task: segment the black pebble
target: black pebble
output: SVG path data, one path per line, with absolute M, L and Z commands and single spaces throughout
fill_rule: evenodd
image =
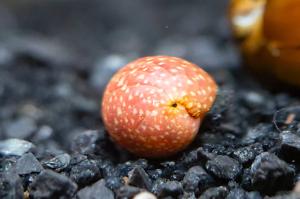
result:
M 98 148 L 97 143 L 100 140 L 104 139 L 104 133 L 96 130 L 89 130 L 80 134 L 75 137 L 71 144 L 71 149 L 73 152 L 77 152 L 83 154 L 92 154 L 96 152 Z
M 158 192 L 158 196 L 161 197 L 166 197 L 168 196 L 177 197 L 183 194 L 183 189 L 182 184 L 176 181 L 169 181 L 164 183 L 159 187 Z
M 125 185 L 127 186 L 123 186 L 117 191 L 116 196 L 117 199 L 130 199 L 134 196 L 140 192 L 141 192 L 141 189 L 137 187 L 131 186 Z
M 183 179 L 182 183 L 185 190 L 185 191 L 190 192 L 198 192 L 206 189 L 211 186 L 214 182 L 213 178 L 200 166 L 194 166 L 189 169 Z
M 251 173 L 253 187 L 262 192 L 269 194 L 273 194 L 275 191 L 291 189 L 293 185 L 293 180 L 295 173 L 294 169 L 285 162 L 279 159 L 276 155 L 266 152 L 265 152 L 260 155 L 256 157 L 256 158 L 251 166 L 250 175 Z
M 131 185 L 135 186 L 149 190 L 151 190 L 152 184 L 150 179 L 148 175 L 144 170 L 144 169 L 140 167 L 136 167 L 131 171 L 129 173 L 129 182 L 128 180 L 129 185 Z
M 114 199 L 114 195 L 112 191 L 105 186 L 105 182 L 104 180 L 100 180 L 92 185 L 84 188 L 80 190 L 77 194 L 78 199 L 99 199 L 97 198 L 106 199 Z
M 23 175 L 33 173 L 38 173 L 42 171 L 43 169 L 42 165 L 40 163 L 35 157 L 32 153 L 26 153 L 19 159 L 18 160 L 16 164 L 16 171 L 19 175 Z
M 68 199 L 72 197 L 75 193 L 77 189 L 77 185 L 72 180 L 65 176 L 57 173 L 50 170 L 43 170 L 37 177 L 30 186 L 29 189 L 30 197 L 34 198 L 35 199 L 48 199 L 52 198 L 63 199 Z
M 207 161 L 206 165 L 206 169 L 217 177 L 221 179 L 228 180 L 233 180 L 239 176 L 242 170 L 242 168 L 239 162 L 227 156 L 217 155 L 219 156 L 217 156 L 211 160 Z
M 70 173 L 70 178 L 74 180 L 79 186 L 83 186 L 88 185 L 96 181 L 101 178 L 101 174 L 96 162 L 97 161 L 91 160 L 84 160 L 80 162 L 72 167 Z
M 119 177 L 115 176 L 111 176 L 111 177 L 106 178 L 106 186 L 112 190 L 114 190 L 114 191 L 118 189 L 124 184 L 123 180 Z
M 258 155 L 263 152 L 263 148 L 261 144 L 257 143 L 252 145 L 240 148 L 239 148 L 233 152 L 232 156 L 236 159 L 239 160 L 240 163 L 245 164 L 251 163 L 255 158 Z
M 60 171 L 67 167 L 69 165 L 71 158 L 69 154 L 65 153 L 65 154 L 58 155 L 51 159 L 47 161 L 44 161 L 43 164 L 45 167 L 52 169 L 56 169 L 54 170 Z
M 200 199 L 222 199 L 226 198 L 226 197 L 228 193 L 228 191 L 226 187 L 221 186 L 219 187 L 215 187 L 207 189 L 204 193 L 203 192 L 199 198 Z
M 0 198 L 3 199 L 23 199 L 23 191 L 22 182 L 19 176 L 13 172 L 0 172 Z
M 281 140 L 281 152 L 286 160 L 295 160 L 299 161 L 300 159 L 300 137 L 296 135 L 289 132 L 284 132 L 280 134 Z
M 247 198 L 247 194 L 243 189 L 239 188 L 235 188 L 231 190 L 230 191 L 228 195 L 227 195 L 226 199 L 243 199 Z
M 5 131 L 4 131 L 7 137 L 11 138 L 11 137 L 15 138 L 24 139 L 30 137 L 37 129 L 37 127 L 34 120 L 28 117 L 23 117 L 25 118 L 16 119 L 18 120 L 13 121 L 5 126 Z

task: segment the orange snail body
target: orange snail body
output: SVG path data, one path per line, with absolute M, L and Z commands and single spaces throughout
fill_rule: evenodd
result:
M 183 149 L 190 144 L 196 135 L 203 118 L 210 109 L 215 99 L 217 90 L 217 85 L 211 76 L 199 67 L 192 63 L 177 57 L 163 56 L 154 56 L 150 57 L 144 57 L 131 62 L 118 71 L 112 78 L 108 84 L 104 93 L 102 103 L 102 114 L 104 123 L 109 134 L 118 145 L 139 156 L 157 158 L 171 155 Z

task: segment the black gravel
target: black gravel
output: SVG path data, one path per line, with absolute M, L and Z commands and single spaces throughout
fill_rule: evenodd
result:
M 50 170 L 46 170 L 42 172 L 41 172 L 31 184 L 29 188 L 29 192 L 31 197 L 34 198 L 44 199 L 45 198 L 68 198 L 72 197 L 75 193 L 77 189 L 77 185 L 71 180 L 67 177 L 63 175 L 54 172 Z
M 292 188 L 293 183 L 293 179 L 295 175 L 295 171 L 293 167 L 290 166 L 285 162 L 281 160 L 275 155 L 268 152 L 264 152 L 255 159 L 251 166 L 250 174 L 252 178 L 252 183 L 254 187 L 258 190 L 268 193 L 274 193 L 274 189 L 278 189 L 287 190 Z
M 79 199 L 96 199 L 100 197 L 104 199 L 114 199 L 114 195 L 112 191 L 105 186 L 105 182 L 104 180 L 100 180 L 91 186 L 86 187 L 78 191 L 77 195 Z
M 77 199 L 110 198 L 130 199 L 143 192 L 152 192 L 157 198 L 171 199 L 175 198 L 192 199 L 223 199 L 300 198 L 294 187 L 300 180 L 300 107 L 300 95 L 295 90 L 285 88 L 284 84 L 270 83 L 256 79 L 244 69 L 232 40 L 225 18 L 228 0 L 212 1 L 208 0 L 124 1 L 91 1 L 73 0 L 52 1 L 48 0 L 41 2 L 30 0 L 24 2 L 13 0 L 3 0 L 0 5 L 0 198 L 6 199 L 33 198 L 72 198 Z M 165 54 L 183 57 L 201 65 L 213 75 L 219 86 L 219 92 L 215 105 L 205 119 L 195 140 L 186 150 L 172 157 L 154 160 L 136 157 L 120 148 L 111 141 L 103 125 L 100 115 L 100 103 L 103 90 L 108 80 L 115 71 L 129 61 L 138 57 L 152 54 Z
M 219 155 L 216 156 L 216 157 L 211 160 L 207 161 L 206 165 L 206 169 L 218 178 L 226 180 L 234 180 L 238 177 L 241 172 L 242 168 L 238 161 L 227 156 Z

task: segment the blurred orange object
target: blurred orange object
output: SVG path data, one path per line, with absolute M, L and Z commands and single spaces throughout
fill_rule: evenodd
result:
M 231 0 L 229 12 L 233 33 L 237 39 L 246 64 L 257 73 L 265 75 L 274 75 L 278 78 L 288 83 L 295 85 L 300 86 L 300 0 Z

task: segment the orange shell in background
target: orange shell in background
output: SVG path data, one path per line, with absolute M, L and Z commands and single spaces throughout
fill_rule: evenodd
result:
M 275 41 L 279 43 L 279 45 L 283 45 L 283 47 L 294 47 L 300 44 L 300 0 L 268 0 L 265 9 L 263 26 L 264 34 L 267 39 L 271 41 Z
M 270 76 L 274 76 L 292 85 L 300 86 L 300 5 L 300 1 L 294 0 L 232 0 L 229 9 L 229 16 L 234 36 L 237 38 L 242 55 L 247 66 L 255 72 L 259 74 Z

